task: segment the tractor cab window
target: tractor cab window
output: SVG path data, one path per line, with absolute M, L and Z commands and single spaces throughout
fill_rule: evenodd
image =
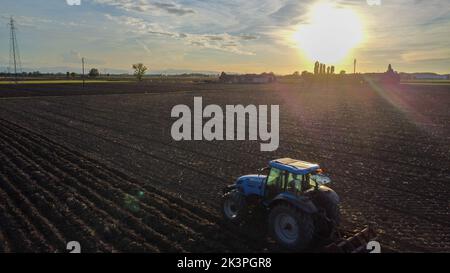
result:
M 266 197 L 270 198 L 274 197 L 284 189 L 284 172 L 280 170 L 275 168 L 271 168 L 268 177 L 267 175 L 266 190 Z
M 304 178 L 303 175 L 300 175 L 289 173 L 287 181 L 287 191 L 297 194 L 301 193 L 302 189 L 302 182 Z
M 274 168 L 271 168 L 267 179 L 267 186 L 275 186 L 279 188 L 281 188 L 282 178 L 282 171 L 278 169 Z
M 303 176 L 302 185 L 302 190 L 305 191 L 309 190 L 310 189 L 315 187 L 314 181 L 310 179 L 310 174 L 308 174 Z

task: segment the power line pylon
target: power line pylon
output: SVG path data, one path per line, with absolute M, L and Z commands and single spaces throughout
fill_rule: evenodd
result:
M 9 66 L 8 71 L 11 71 L 12 68 L 14 72 L 14 78 L 15 82 L 17 82 L 18 74 L 18 72 L 22 72 L 21 62 L 20 57 L 19 49 L 17 39 L 15 21 L 12 16 L 11 18 L 10 16 L 10 21 L 8 25 L 10 26 L 10 55 Z

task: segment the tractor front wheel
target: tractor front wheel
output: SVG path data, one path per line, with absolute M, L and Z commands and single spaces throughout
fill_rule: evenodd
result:
M 245 213 L 247 209 L 247 205 L 245 200 L 245 196 L 237 190 L 233 190 L 223 195 L 223 202 L 222 211 L 226 219 L 234 223 L 239 223 L 244 219 Z
M 310 244 L 314 235 L 314 223 L 312 217 L 308 214 L 303 212 L 288 204 L 281 204 L 271 209 L 269 216 L 269 229 L 273 238 L 282 246 L 288 249 L 300 251 L 306 249 Z

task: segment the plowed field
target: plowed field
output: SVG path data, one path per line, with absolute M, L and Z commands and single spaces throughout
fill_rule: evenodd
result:
M 241 175 L 253 173 L 273 158 L 288 157 L 320 163 L 333 180 L 332 186 L 341 197 L 342 229 L 348 234 L 370 223 L 375 224 L 379 232 L 381 245 L 397 251 L 450 251 L 450 86 L 416 86 L 382 87 L 374 85 L 329 84 L 305 87 L 296 84 L 244 85 L 153 83 L 89 84 L 86 88 L 61 84 L 43 85 L 0 85 L 0 252 L 65 252 L 66 242 L 79 240 L 83 252 L 265 252 L 279 250 L 260 227 L 266 225 L 254 219 L 244 227 L 236 227 L 223 221 L 220 211 L 221 189 Z M 172 107 L 178 104 L 193 106 L 193 96 L 203 96 L 203 104 L 280 105 L 280 148 L 272 153 L 261 153 L 256 141 L 196 141 L 174 142 L 170 134 Z

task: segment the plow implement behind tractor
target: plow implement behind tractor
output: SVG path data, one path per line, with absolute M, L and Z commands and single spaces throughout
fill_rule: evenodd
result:
M 331 253 L 368 253 L 377 250 L 375 245 L 371 246 L 371 242 L 377 241 L 377 235 L 374 229 L 370 225 L 362 230 L 363 231 L 358 232 L 352 236 L 347 238 L 343 238 L 339 239 L 332 243 L 324 247 L 324 252 Z

